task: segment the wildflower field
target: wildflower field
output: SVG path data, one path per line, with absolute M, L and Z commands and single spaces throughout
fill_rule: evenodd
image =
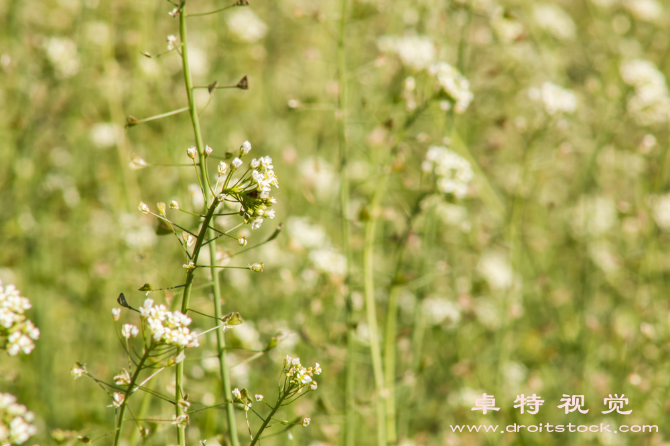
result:
M 662 0 L 6 0 L 0 2 L 0 407 L 0 446 L 85 444 L 137 446 L 344 445 L 670 445 L 670 281 L 670 90 L 670 5 Z

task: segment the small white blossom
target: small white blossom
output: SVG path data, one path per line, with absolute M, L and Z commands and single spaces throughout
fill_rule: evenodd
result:
M 417 70 L 428 68 L 435 61 L 436 53 L 435 47 L 431 39 L 425 36 L 416 36 L 411 35 L 402 37 L 390 36 L 384 36 L 378 39 L 378 47 L 383 52 L 396 55 L 400 60 L 402 64 L 410 68 Z
M 111 404 L 106 407 L 112 407 L 116 408 L 121 407 L 125 400 L 125 395 L 119 392 L 115 392 L 112 396 L 113 400 Z
M 140 202 L 138 206 L 138 210 L 140 211 L 144 214 L 148 214 L 150 211 L 150 209 L 148 205 L 143 202 Z
M 245 141 L 242 145 L 241 148 L 241 152 L 242 156 L 246 155 L 251 151 L 252 147 L 249 141 Z
M 82 376 L 86 373 L 86 369 L 85 365 L 83 365 L 77 362 L 73 367 L 72 366 L 71 373 L 72 375 L 75 380 L 81 377 Z
M 197 155 L 197 148 L 192 146 L 187 149 L 187 156 L 192 159 L 195 159 Z
M 469 162 L 456 153 L 443 146 L 430 146 L 426 155 L 426 158 L 422 165 L 423 171 L 433 171 L 437 177 L 437 189 L 446 194 L 452 194 L 457 198 L 463 198 L 467 193 L 469 183 L 474 176 Z
M 179 428 L 184 428 L 188 425 L 189 421 L 189 415 L 185 414 L 184 414 L 177 416 L 178 415 L 173 415 L 173 420 L 171 424 L 175 425 Z
M 248 242 L 247 243 L 247 239 L 244 235 L 240 235 L 238 238 L 238 244 L 241 246 L 246 246 Z
M 239 389 L 237 388 L 235 388 L 232 392 L 234 398 L 237 399 L 241 399 L 241 393 Z
M 529 90 L 529 97 L 533 100 L 542 102 L 546 112 L 550 115 L 556 115 L 560 113 L 574 113 L 577 107 L 577 100 L 575 94 L 571 91 L 563 88 L 550 82 L 545 82 L 539 89 L 535 88 Z
M 179 204 L 176 200 L 171 200 L 169 204 L 170 209 L 178 210 L 180 209 Z
M 310 423 L 311 422 L 311 418 L 307 417 L 303 419 L 302 424 L 303 427 L 307 427 Z
M 231 163 L 232 168 L 235 169 L 240 168 L 238 167 L 242 166 L 243 162 L 240 158 L 236 157 Z
M 168 35 L 167 38 L 167 50 L 170 51 L 174 50 L 175 46 L 176 38 L 174 35 Z
M 264 397 L 262 394 L 256 394 L 255 397 L 256 401 L 261 402 L 259 401 L 263 401 Z
M 135 337 L 139 334 L 139 330 L 137 326 L 130 324 L 124 324 L 121 331 L 122 336 L 128 339 L 132 337 L 134 338 Z
M 218 174 L 224 176 L 222 175 L 226 175 L 229 171 L 229 167 L 225 162 L 221 161 L 217 167 Z
M 470 89 L 470 83 L 458 70 L 451 65 L 445 62 L 439 62 L 429 67 L 429 73 L 436 78 L 441 89 L 455 102 L 454 111 L 459 114 L 465 112 L 472 101 L 474 96 Z
M 205 156 L 208 157 L 210 156 L 213 151 L 213 149 L 209 146 L 207 145 L 205 149 Z
M 116 308 L 112 309 L 112 316 L 114 321 L 119 321 L 121 313 L 121 309 L 119 308 Z
M 131 378 L 129 373 L 125 368 L 123 369 L 122 369 L 120 373 L 113 378 L 115 384 L 120 385 L 126 385 L 130 384 L 131 380 Z

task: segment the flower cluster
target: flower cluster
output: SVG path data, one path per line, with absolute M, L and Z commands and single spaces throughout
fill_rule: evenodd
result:
M 277 202 L 270 194 L 272 186 L 278 187 L 278 179 L 274 172 L 272 159 L 268 156 L 252 159 L 243 175 L 233 183 L 233 175 L 243 164 L 242 157 L 248 154 L 251 149 L 251 144 L 247 141 L 241 146 L 239 157 L 234 158 L 230 166 L 224 162 L 220 163 L 217 169 L 220 178 L 226 175 L 221 192 L 218 196 L 219 201 L 231 201 L 241 203 L 240 215 L 244 217 L 245 223 L 250 223 L 253 229 L 259 229 L 264 219 L 274 219 L 275 211 L 270 207 Z
M 573 39 L 576 35 L 576 26 L 571 16 L 561 8 L 553 4 L 538 4 L 534 9 L 534 18 L 536 24 L 559 40 L 568 40 Z
M 19 290 L 13 285 L 4 286 L 0 280 L 0 348 L 5 348 L 10 356 L 15 356 L 21 352 L 28 355 L 34 348 L 34 341 L 39 338 L 40 332 L 31 321 L 26 319 L 24 312 L 31 308 L 31 302 L 26 298 L 21 296 Z
M 639 125 L 652 125 L 667 122 L 670 118 L 670 98 L 665 77 L 651 61 L 636 59 L 621 64 L 620 71 L 624 82 L 634 88 L 634 94 L 628 99 L 627 110 Z
M 314 367 L 306 367 L 302 366 L 299 358 L 292 358 L 287 355 L 284 361 L 284 372 L 289 381 L 289 386 L 296 389 L 299 391 L 306 387 L 311 391 L 317 390 L 317 383 L 312 377 L 316 375 L 320 375 L 322 371 L 318 362 Z
M 445 62 L 439 62 L 429 67 L 429 73 L 435 77 L 441 90 L 445 93 L 455 102 L 454 111 L 459 114 L 464 112 L 472 101 L 474 96 L 470 89 L 469 81 L 455 68 L 451 65 Z
M 436 52 L 433 42 L 427 36 L 421 36 L 411 35 L 402 37 L 388 36 L 383 36 L 378 41 L 378 47 L 384 53 L 396 55 L 400 60 L 403 65 L 416 70 L 420 70 L 428 68 L 435 60 Z
M 16 403 L 16 399 L 13 395 L 0 393 L 0 444 L 4 445 L 19 444 L 23 443 L 36 433 L 37 429 L 34 425 L 30 424 L 34 419 L 34 414 L 23 405 Z
M 469 162 L 459 155 L 443 146 L 430 146 L 425 160 L 422 164 L 423 170 L 427 172 L 433 171 L 437 177 L 437 189 L 446 194 L 452 194 L 457 198 L 462 198 L 466 195 L 468 186 L 474 175 Z
M 154 306 L 154 300 L 149 298 L 145 300 L 143 307 L 139 308 L 142 319 L 146 321 L 149 329 L 155 342 L 162 343 L 179 347 L 193 348 L 199 346 L 196 332 L 190 332 L 188 326 L 191 322 L 190 318 L 178 311 L 169 312 L 164 305 Z
M 577 98 L 573 92 L 550 82 L 544 82 L 540 88 L 531 88 L 528 93 L 531 100 L 541 102 L 548 115 L 556 115 L 560 113 L 572 113 L 576 110 L 577 104 Z

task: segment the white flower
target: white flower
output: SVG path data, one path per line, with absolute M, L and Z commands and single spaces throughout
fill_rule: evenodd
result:
M 47 40 L 45 45 L 47 57 L 54 68 L 58 77 L 63 79 L 72 77 L 79 71 L 80 63 L 77 51 L 77 46 L 73 41 L 67 38 L 53 37 Z
M 246 141 L 242 144 L 241 149 L 242 156 L 246 155 L 251 151 L 252 147 L 249 141 Z
M 378 39 L 378 47 L 383 52 L 397 55 L 403 65 L 418 70 L 427 68 L 435 61 L 436 51 L 433 43 L 430 38 L 423 36 L 414 36 L 410 35 L 401 37 L 391 36 L 384 36 Z
M 430 146 L 426 154 L 425 160 L 422 164 L 422 168 L 426 171 L 433 171 L 437 178 L 437 189 L 443 193 L 447 194 L 451 194 L 457 198 L 463 198 L 467 193 L 469 183 L 474 176 L 469 162 L 456 153 L 443 146 Z
M 239 389 L 237 388 L 235 388 L 232 392 L 234 398 L 239 400 L 240 398 L 241 400 L 241 393 Z
M 114 321 L 118 321 L 120 318 L 121 313 L 121 309 L 117 308 L 113 308 L 115 309 L 112 309 L 112 313 L 113 319 Z
M 470 89 L 469 81 L 455 68 L 446 62 L 439 62 L 429 67 L 429 73 L 436 78 L 440 87 L 455 103 L 454 111 L 459 114 L 464 112 L 472 101 L 474 96 Z
M 328 249 L 322 249 L 314 250 L 309 253 L 309 257 L 316 269 L 326 274 L 338 277 L 342 277 L 346 274 L 347 262 L 346 256 L 330 248 Z
M 116 408 L 121 407 L 125 400 L 125 395 L 119 392 L 115 392 L 112 396 L 113 400 L 111 404 L 106 407 L 112 407 Z
M 312 391 L 318 390 L 317 389 L 318 385 L 316 381 L 312 381 L 309 386 L 309 390 Z
M 144 214 L 148 214 L 150 211 L 150 209 L 148 205 L 141 201 L 140 202 L 138 206 L 138 210 L 142 212 Z
M 75 380 L 79 378 L 84 374 L 86 373 L 86 369 L 85 365 L 83 365 L 77 362 L 77 363 L 72 367 L 71 372 L 72 375 Z
M 136 337 L 139 333 L 139 329 L 135 325 L 129 324 L 124 324 L 121 331 L 122 336 L 127 339 Z
M 311 422 L 311 418 L 307 417 L 303 419 L 302 424 L 303 427 L 307 427 L 310 423 Z
M 478 264 L 477 268 L 479 272 L 486 280 L 491 288 L 495 290 L 504 290 L 508 289 L 513 285 L 514 279 L 514 273 L 507 257 L 503 254 L 499 252 L 486 252 L 481 258 Z
M 9 356 L 15 356 L 21 353 L 28 354 L 33 350 L 35 346 L 33 341 L 39 338 L 40 332 L 31 321 L 25 317 L 25 311 L 31 308 L 31 302 L 26 298 L 21 296 L 19 290 L 13 285 L 4 286 L 0 280 L 0 349 L 6 349 Z
M 455 303 L 445 298 L 439 297 L 426 297 L 421 303 L 422 310 L 428 322 L 432 325 L 439 325 L 446 322 L 450 326 L 456 325 L 460 320 L 461 315 L 459 306 Z
M 256 401 L 261 402 L 259 401 L 263 401 L 264 397 L 262 394 L 256 394 L 255 397 Z
M 32 436 L 36 434 L 37 428 L 30 424 L 35 418 L 33 413 L 27 410 L 27 408 L 23 405 L 16 403 L 16 399 L 13 395 L 0 393 L 0 442 L 3 446 L 16 445 L 26 442 Z
M 213 151 L 213 149 L 209 146 L 207 145 L 205 149 L 205 155 L 206 157 L 210 156 Z
M 670 121 L 670 98 L 665 77 L 651 61 L 636 59 L 621 64 L 620 71 L 623 79 L 626 84 L 634 87 L 634 93 L 628 100 L 627 111 L 639 125 L 653 125 Z
M 115 384 L 120 385 L 125 385 L 130 384 L 131 380 L 131 378 L 129 373 L 125 368 L 123 369 L 122 369 L 120 373 L 113 378 Z
M 577 100 L 575 94 L 571 91 L 563 88 L 550 82 L 544 82 L 540 89 L 532 88 L 534 89 L 529 90 L 529 97 L 533 100 L 542 102 L 546 112 L 550 115 L 555 115 L 561 113 L 571 113 L 575 112 L 577 105 Z
M 246 246 L 247 244 L 247 239 L 244 235 L 240 235 L 238 238 L 238 244 L 241 246 Z
M 540 4 L 535 6 L 534 11 L 534 18 L 537 25 L 551 34 L 556 38 L 560 40 L 569 40 L 574 38 L 576 34 L 576 26 L 571 16 L 559 7 L 553 4 Z
M 236 169 L 240 167 L 243 163 L 243 162 L 240 158 L 236 157 L 232 162 L 231 165 L 233 169 Z
M 227 164 L 225 162 L 221 161 L 217 167 L 217 171 L 219 175 L 225 175 L 229 172 L 229 168 Z
M 192 159 L 195 159 L 197 155 L 197 148 L 192 146 L 187 149 L 187 156 Z
M 183 268 L 188 270 L 192 270 L 196 268 L 196 267 L 194 262 L 190 262 L 187 264 L 183 264 Z
M 226 21 L 231 34 L 237 39 L 244 42 L 253 43 L 262 39 L 267 33 L 268 29 L 266 24 L 249 8 L 237 8 L 236 10 L 226 15 Z
M 174 345 L 178 347 L 193 348 L 199 346 L 196 332 L 191 332 L 188 327 L 191 322 L 190 318 L 178 311 L 172 312 L 168 311 L 164 305 L 154 305 L 153 299 L 146 299 L 143 306 L 139 308 L 142 319 L 146 321 L 146 325 L 151 333 L 153 341 L 162 344 Z
M 254 219 L 251 221 L 251 225 L 252 229 L 257 229 L 261 227 L 263 220 L 263 218 L 259 218 L 261 217 Z
M 168 35 L 167 38 L 167 50 L 170 51 L 174 50 L 175 46 L 176 38 L 174 35 Z

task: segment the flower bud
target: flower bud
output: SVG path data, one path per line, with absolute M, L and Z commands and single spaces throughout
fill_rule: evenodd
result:
M 189 158 L 194 159 L 195 159 L 197 155 L 197 151 L 196 147 L 189 147 L 187 150 L 187 154 Z
M 255 272 L 261 273 L 264 269 L 264 264 L 262 263 L 256 263 L 248 265 L 249 269 Z
M 166 204 L 163 202 L 158 202 L 157 205 L 160 215 L 164 216 L 165 218 L 166 214 Z
M 217 168 L 219 175 L 223 175 L 222 176 L 227 174 L 229 170 L 228 166 L 224 161 L 220 162 Z
M 179 203 L 175 200 L 171 200 L 169 204 L 170 209 L 179 210 Z
M 209 146 L 207 145 L 205 149 L 205 156 L 208 157 L 213 151 L 213 149 Z
M 138 208 L 138 210 L 145 214 L 147 214 L 150 212 L 150 208 L 145 203 L 141 202 L 140 201 Z
M 246 246 L 248 242 L 247 241 L 246 237 L 243 235 L 242 235 L 238 237 L 238 244 L 241 246 Z
M 239 158 L 236 157 L 232 162 L 231 164 L 233 169 L 237 169 L 238 168 L 243 164 L 243 161 Z
M 244 156 L 248 154 L 251 151 L 252 147 L 249 141 L 245 141 L 242 145 L 241 148 L 241 152 L 242 156 Z
M 113 320 L 115 321 L 119 321 L 121 312 L 121 309 L 119 308 L 113 308 L 112 311 Z

